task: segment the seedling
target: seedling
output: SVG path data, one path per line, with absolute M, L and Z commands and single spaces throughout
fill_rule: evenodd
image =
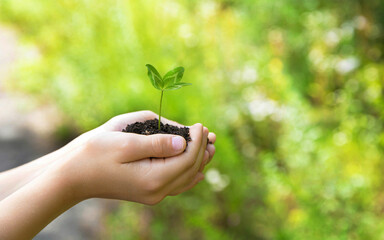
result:
M 167 73 L 162 77 L 161 76 L 154 66 L 150 65 L 151 64 L 146 64 L 146 66 L 148 70 L 148 76 L 153 86 L 157 89 L 161 91 L 160 104 L 159 110 L 158 129 L 161 130 L 161 124 L 160 126 L 161 120 L 161 115 L 162 103 L 163 95 L 164 91 L 172 90 L 176 90 L 182 87 L 187 86 L 192 84 L 190 83 L 181 82 L 184 72 L 184 68 L 182 67 L 178 67 L 172 70 Z

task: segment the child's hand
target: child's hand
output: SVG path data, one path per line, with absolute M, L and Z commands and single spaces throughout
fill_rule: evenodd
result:
M 207 135 L 211 143 L 216 141 L 216 136 L 200 124 L 196 124 L 190 127 L 190 134 L 192 139 L 185 150 L 185 139 L 179 136 L 162 134 L 149 136 L 120 132 L 128 124 L 155 118 L 157 114 L 147 111 L 118 115 L 101 126 L 80 136 L 62 148 L 50 154 L 46 157 L 17 169 L 3 176 L 3 181 L 21 176 L 27 179 L 21 184 L 15 184 L 17 189 L 0 201 L 0 239 L 31 239 L 52 220 L 77 203 L 88 198 L 95 197 L 120 199 L 148 204 L 156 204 L 168 195 L 175 195 L 183 192 L 191 188 L 204 178 L 203 169 L 213 156 L 215 151 L 214 144 L 207 144 Z M 178 125 L 168 120 L 163 121 Z
M 204 178 L 202 171 L 204 167 L 213 157 L 215 150 L 213 144 L 207 144 L 207 136 L 210 142 L 214 143 L 216 136 L 200 124 L 196 124 L 190 127 L 190 133 L 192 140 L 185 149 L 186 143 L 184 138 L 175 135 L 159 134 L 147 136 L 121 132 L 124 127 L 128 124 L 155 118 L 157 114 L 147 111 L 143 111 L 117 116 L 101 126 L 80 136 L 62 149 L 62 153 L 65 157 L 64 161 L 60 161 L 53 165 L 55 175 L 62 181 L 68 181 L 75 195 L 80 199 L 84 199 L 94 197 L 120 199 L 148 204 L 156 204 L 168 195 L 175 195 L 183 192 L 191 188 Z M 165 122 L 180 126 L 181 125 L 164 119 Z

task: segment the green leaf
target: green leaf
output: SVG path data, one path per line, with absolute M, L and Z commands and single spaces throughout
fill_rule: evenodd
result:
M 148 69 L 148 76 L 152 84 L 156 89 L 161 90 L 164 88 L 164 84 L 160 74 L 159 73 L 154 66 L 150 65 L 151 64 L 146 64 L 146 66 Z
M 167 87 L 172 85 L 175 83 L 176 83 L 180 82 L 183 76 L 184 72 L 184 68 L 182 67 L 178 67 L 174 69 L 165 74 L 163 78 L 164 82 L 164 86 Z
M 178 83 L 177 83 L 170 85 L 164 88 L 166 89 L 163 90 L 173 90 L 180 89 L 182 87 L 192 85 L 191 83 L 180 82 Z
M 180 89 L 182 87 L 177 85 L 176 85 L 172 85 L 167 87 L 163 90 L 165 91 L 174 90 Z
M 183 87 L 186 86 L 193 85 L 191 83 L 179 82 L 175 84 L 175 85 Z

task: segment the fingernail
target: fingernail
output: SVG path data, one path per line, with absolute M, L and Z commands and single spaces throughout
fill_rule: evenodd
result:
M 172 146 L 175 151 L 179 151 L 183 149 L 184 149 L 185 141 L 183 137 L 179 136 L 176 136 L 172 138 Z

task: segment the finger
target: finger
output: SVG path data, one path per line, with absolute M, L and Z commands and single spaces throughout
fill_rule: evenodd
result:
M 168 158 L 164 161 L 157 161 L 153 162 L 155 171 L 158 171 L 159 175 L 167 177 L 168 181 L 174 179 L 185 172 L 189 169 L 195 165 L 197 159 L 202 145 L 203 129 L 203 125 L 199 123 L 190 127 L 190 132 L 191 140 L 188 144 L 188 146 L 185 150 L 185 152 L 178 156 Z
M 209 132 L 207 128 L 205 126 L 203 129 L 203 138 L 202 140 L 203 142 L 200 149 L 199 153 L 198 158 L 195 164 L 191 170 L 192 170 L 192 174 L 195 175 L 196 171 L 197 173 L 199 169 L 203 164 L 204 166 L 204 159 L 207 143 L 207 139 Z
M 173 191 L 168 195 L 174 196 L 187 191 L 191 189 L 201 181 L 204 180 L 205 177 L 203 173 L 199 172 L 198 172 L 194 178 L 188 185 L 181 189 Z
M 182 136 L 166 134 L 145 135 L 117 132 L 106 132 L 106 133 L 99 135 L 95 141 L 97 142 L 97 151 L 105 152 L 106 151 L 119 155 L 120 162 L 124 163 L 154 157 L 158 158 L 165 157 L 170 157 L 178 155 L 183 152 L 186 146 L 186 141 Z
M 208 144 L 207 149 L 207 150 L 209 153 L 209 158 L 206 164 L 208 164 L 212 159 L 214 155 L 216 150 L 215 151 L 215 146 L 212 144 Z
M 131 124 L 137 122 L 143 122 L 155 118 L 159 116 L 151 111 L 137 111 L 139 112 L 134 112 L 122 114 L 114 117 L 112 118 L 101 126 L 102 127 L 106 130 L 113 131 L 120 131 L 125 128 L 128 124 Z
M 133 145 L 132 149 L 134 150 L 135 154 L 134 159 L 142 159 L 152 157 L 158 158 L 165 157 L 169 157 L 177 155 L 183 152 L 186 147 L 186 140 L 182 137 L 177 135 L 163 134 L 155 134 L 153 135 L 147 135 L 149 136 L 141 135 L 137 135 L 139 136 Z
M 210 144 L 214 144 L 216 140 L 216 135 L 212 132 L 210 132 L 208 136 L 209 142 Z
M 182 189 L 190 183 L 193 178 L 197 173 L 201 167 L 204 167 L 203 160 L 206 152 L 205 148 L 207 140 L 208 133 L 208 129 L 204 127 L 203 130 L 203 134 L 201 148 L 200 146 L 199 154 L 194 165 L 189 169 L 170 181 L 168 185 L 168 192 L 174 191 L 176 189 Z M 206 158 L 210 156 L 209 155 L 208 152 Z
M 137 122 L 144 122 L 147 120 L 151 120 L 157 118 L 158 118 L 158 114 L 155 113 L 151 111 L 145 110 L 146 111 L 141 111 L 128 113 L 119 115 L 112 118 L 101 126 L 104 129 L 110 131 L 120 131 L 125 128 L 128 124 L 131 124 Z M 185 126 L 181 124 L 174 121 L 169 120 L 163 117 L 161 119 L 162 124 L 163 123 L 173 125 L 180 127 L 184 127 Z
M 210 155 L 208 151 L 206 150 L 204 154 L 203 161 L 198 171 L 201 172 L 203 171 L 205 167 L 209 160 Z

